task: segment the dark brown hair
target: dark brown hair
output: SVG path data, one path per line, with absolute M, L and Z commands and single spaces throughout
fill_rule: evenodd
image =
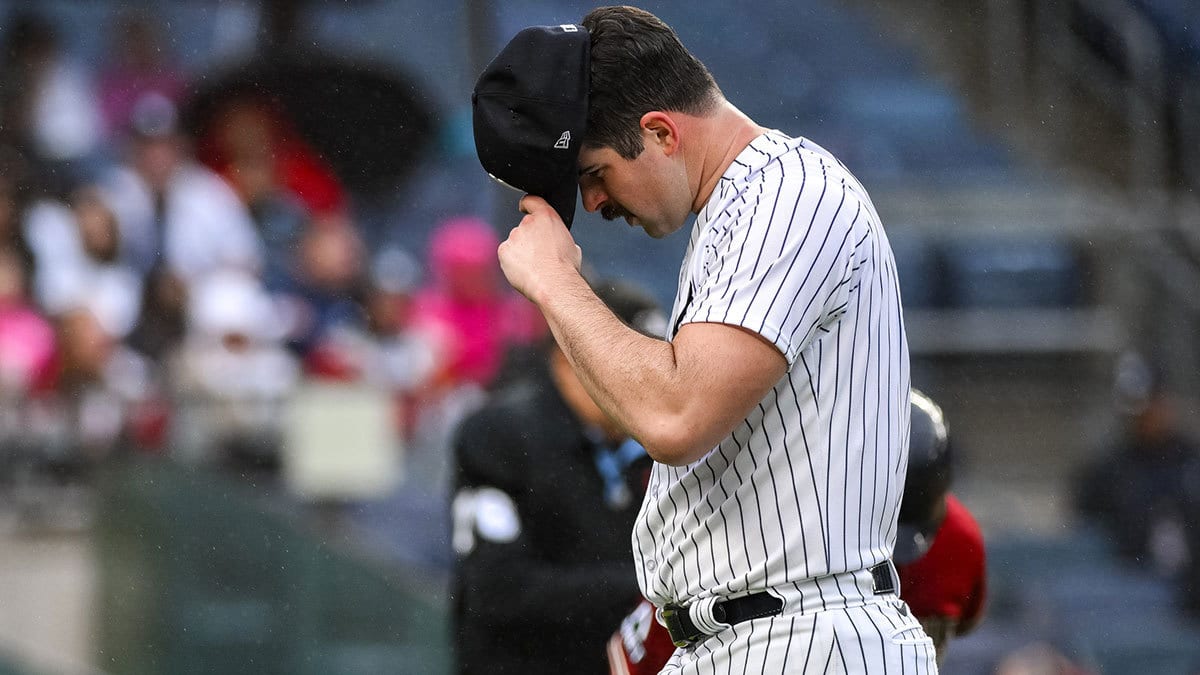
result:
M 591 145 L 612 148 L 628 160 L 637 157 L 643 149 L 639 120 L 645 113 L 656 110 L 702 115 L 712 110 L 720 97 L 720 90 L 706 67 L 684 47 L 673 30 L 652 13 L 630 6 L 611 6 L 594 9 L 581 22 L 591 35 L 589 105 L 585 143 Z

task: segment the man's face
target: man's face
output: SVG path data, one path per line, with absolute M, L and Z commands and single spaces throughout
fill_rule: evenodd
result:
M 135 142 L 135 153 L 134 166 L 155 191 L 165 190 L 167 184 L 182 160 L 182 150 L 180 140 L 172 134 L 164 137 L 142 138 Z
M 626 159 L 611 148 L 584 146 L 579 155 L 580 187 L 584 208 L 590 212 L 599 211 L 606 220 L 624 218 L 630 226 L 642 227 L 650 237 L 661 238 L 682 228 L 691 210 L 691 198 L 685 167 L 678 155 L 669 156 L 655 143 L 647 142 L 641 154 L 635 159 Z

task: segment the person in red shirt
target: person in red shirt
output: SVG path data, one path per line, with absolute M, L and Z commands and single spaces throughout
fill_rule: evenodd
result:
M 900 577 L 900 595 L 935 643 L 939 665 L 944 658 L 950 637 L 963 636 L 975 628 L 982 618 L 987 594 L 985 547 L 981 529 L 966 506 L 949 491 L 952 476 L 949 436 L 942 409 L 924 394 L 914 389 L 911 393 L 912 403 L 909 460 L 893 559 Z M 655 618 L 655 607 L 643 598 L 608 641 L 607 653 L 611 675 L 649 675 L 661 671 L 675 649 L 667 631 Z
M 220 104 L 212 118 L 200 132 L 196 145 L 197 158 L 228 181 L 247 205 L 254 209 L 264 209 L 263 202 L 281 191 L 298 202 L 308 214 L 319 217 L 346 212 L 349 208 L 345 185 L 323 156 L 302 135 L 286 112 L 268 97 L 252 93 L 233 96 Z
M 950 638 L 965 635 L 977 626 L 982 617 L 987 592 L 985 547 L 981 529 L 966 506 L 951 493 L 951 450 L 948 431 L 941 408 L 924 394 L 913 390 L 909 463 L 899 519 L 899 529 L 893 557 L 901 582 L 901 595 L 935 643 L 939 662 L 943 659 Z

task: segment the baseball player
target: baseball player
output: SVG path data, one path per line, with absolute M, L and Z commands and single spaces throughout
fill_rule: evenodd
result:
M 939 665 L 944 658 L 949 637 L 965 635 L 979 625 L 986 596 L 986 574 L 983 537 L 979 527 L 965 506 L 948 491 L 951 481 L 950 447 L 947 426 L 940 406 L 915 388 L 911 393 L 910 454 L 901 509 L 895 559 L 901 582 L 901 596 L 936 644 Z M 611 675 L 652 675 L 664 666 L 675 648 L 667 631 L 654 620 L 653 606 L 644 599 L 622 622 L 609 641 L 606 651 Z
M 497 251 L 508 282 L 537 304 L 581 381 L 601 408 L 644 445 L 655 462 L 632 536 L 638 583 L 677 646 L 663 673 L 936 673 L 933 643 L 899 596 L 892 555 L 908 450 L 909 361 L 894 259 L 878 216 L 864 188 L 837 159 L 816 143 L 759 126 L 725 99 L 711 75 L 661 20 L 635 7 L 594 9 L 580 24 L 520 31 L 484 71 L 474 92 L 476 144 L 484 169 L 509 185 L 528 191 L 519 206 L 527 214 Z M 695 214 L 666 341 L 650 339 L 623 325 L 598 301 L 580 274 L 581 252 L 569 233 L 577 181 L 585 208 L 663 238 L 677 231 Z
M 901 581 L 901 595 L 935 643 L 939 664 L 944 658 L 950 638 L 963 636 L 974 630 L 982 618 L 987 595 L 985 546 L 981 529 L 968 509 L 950 490 L 952 479 L 951 447 L 948 429 L 941 407 L 918 390 L 911 392 L 912 403 L 909 464 L 899 519 L 898 538 L 894 556 Z

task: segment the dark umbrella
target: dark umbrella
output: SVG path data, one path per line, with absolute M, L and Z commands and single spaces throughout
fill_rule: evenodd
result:
M 183 105 L 183 123 L 195 136 L 203 133 L 224 103 L 249 96 L 268 100 L 287 116 L 298 133 L 320 154 L 351 190 L 370 193 L 397 187 L 427 149 L 436 132 L 430 97 L 419 85 L 402 74 L 380 66 L 353 61 L 315 51 L 295 51 L 287 49 L 270 56 L 260 56 L 207 77 Z

